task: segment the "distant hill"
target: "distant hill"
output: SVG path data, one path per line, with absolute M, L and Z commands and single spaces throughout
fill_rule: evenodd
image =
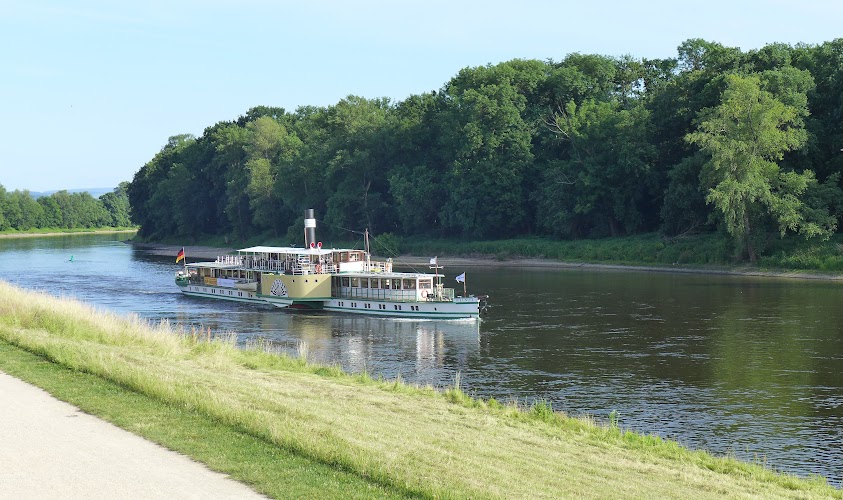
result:
M 89 193 L 92 197 L 97 198 L 105 193 L 112 192 L 115 188 L 80 188 L 78 189 L 65 189 L 70 193 L 78 193 L 85 192 Z M 54 191 L 38 192 L 30 191 L 31 196 L 36 199 L 43 196 L 48 196 L 59 191 L 60 190 L 52 190 Z

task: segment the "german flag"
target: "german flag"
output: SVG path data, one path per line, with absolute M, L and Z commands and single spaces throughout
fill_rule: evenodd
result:
M 184 247 L 178 252 L 175 263 L 176 262 L 177 263 L 184 259 L 185 258 L 185 254 Z

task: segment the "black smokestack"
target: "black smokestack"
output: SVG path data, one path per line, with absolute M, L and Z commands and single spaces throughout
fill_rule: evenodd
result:
M 310 249 L 311 245 L 316 245 L 315 230 L 316 226 L 316 222 L 314 213 L 314 209 L 306 209 L 305 212 L 304 222 L 305 234 L 305 247 Z

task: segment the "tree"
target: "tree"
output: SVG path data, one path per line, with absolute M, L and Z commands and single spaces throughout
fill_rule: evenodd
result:
M 105 209 L 109 212 L 111 219 L 110 225 L 116 227 L 127 227 L 132 225 L 129 201 L 127 193 L 128 186 L 128 182 L 122 182 L 112 192 L 104 194 L 99 198 Z
M 446 229 L 473 237 L 506 237 L 518 234 L 526 220 L 526 197 L 523 189 L 525 168 L 533 161 L 530 129 L 521 116 L 526 104 L 526 99 L 507 83 L 467 89 L 451 96 L 453 101 L 447 116 L 450 126 L 442 128 L 450 131 L 446 144 L 453 156 L 446 180 L 450 197 L 441 213 L 441 219 Z
M 654 150 L 647 142 L 648 112 L 640 105 L 628 110 L 623 108 L 619 102 L 598 102 L 588 100 L 578 107 L 573 101 L 552 116 L 548 124 L 557 137 L 568 145 L 566 154 L 544 172 L 544 181 L 539 192 L 541 203 L 540 222 L 547 231 L 560 235 L 575 236 L 583 232 L 599 235 L 608 233 L 613 236 L 636 231 L 644 225 L 647 215 L 645 209 L 651 190 L 648 184 Z
M 809 187 L 817 183 L 812 171 L 782 172 L 778 164 L 785 152 L 795 150 L 805 144 L 807 136 L 802 122 L 808 110 L 785 104 L 763 88 L 761 78 L 757 75 L 729 74 L 726 78 L 727 89 L 722 93 L 721 104 L 702 113 L 697 131 L 686 136 L 688 141 L 699 146 L 710 158 L 703 167 L 703 177 L 711 180 L 706 201 L 714 205 L 721 215 L 727 230 L 753 263 L 757 261 L 759 243 L 763 244 L 765 236 L 765 222 L 771 220 L 783 236 L 786 231 L 795 231 L 808 237 L 829 235 L 836 227 L 827 220 L 819 222 L 805 218 L 806 206 L 800 198 Z
M 256 226 L 266 229 L 272 229 L 275 236 L 279 236 L 279 213 L 282 207 L 280 198 L 277 194 L 276 185 L 279 175 L 279 164 L 295 155 L 302 143 L 294 134 L 289 134 L 286 127 L 270 116 L 262 116 L 245 125 L 248 132 L 246 144 L 244 148 L 248 159 L 245 165 L 248 181 L 246 188 L 250 207 L 254 215 L 253 220 Z

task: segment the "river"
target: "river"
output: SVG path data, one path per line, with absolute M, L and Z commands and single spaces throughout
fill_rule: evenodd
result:
M 843 290 L 839 282 L 715 275 L 701 275 L 588 269 L 454 268 L 441 258 L 448 281 L 466 270 L 469 292 L 490 294 L 491 307 L 480 322 L 395 320 L 322 313 L 288 313 L 273 308 L 181 296 L 173 282 L 174 258 L 154 256 L 123 243 L 126 234 L 0 239 L 0 278 L 23 287 L 80 299 L 108 310 L 135 314 L 154 321 L 165 319 L 180 326 L 236 333 L 241 344 L 262 338 L 294 354 L 305 344 L 309 360 L 340 364 L 348 370 L 442 387 L 453 384 L 458 372 L 462 389 L 473 395 L 526 404 L 542 398 L 569 415 L 591 415 L 602 421 L 615 411 L 621 427 L 674 439 L 688 447 L 736 457 L 802 476 L 820 474 L 839 488 L 843 474 Z

